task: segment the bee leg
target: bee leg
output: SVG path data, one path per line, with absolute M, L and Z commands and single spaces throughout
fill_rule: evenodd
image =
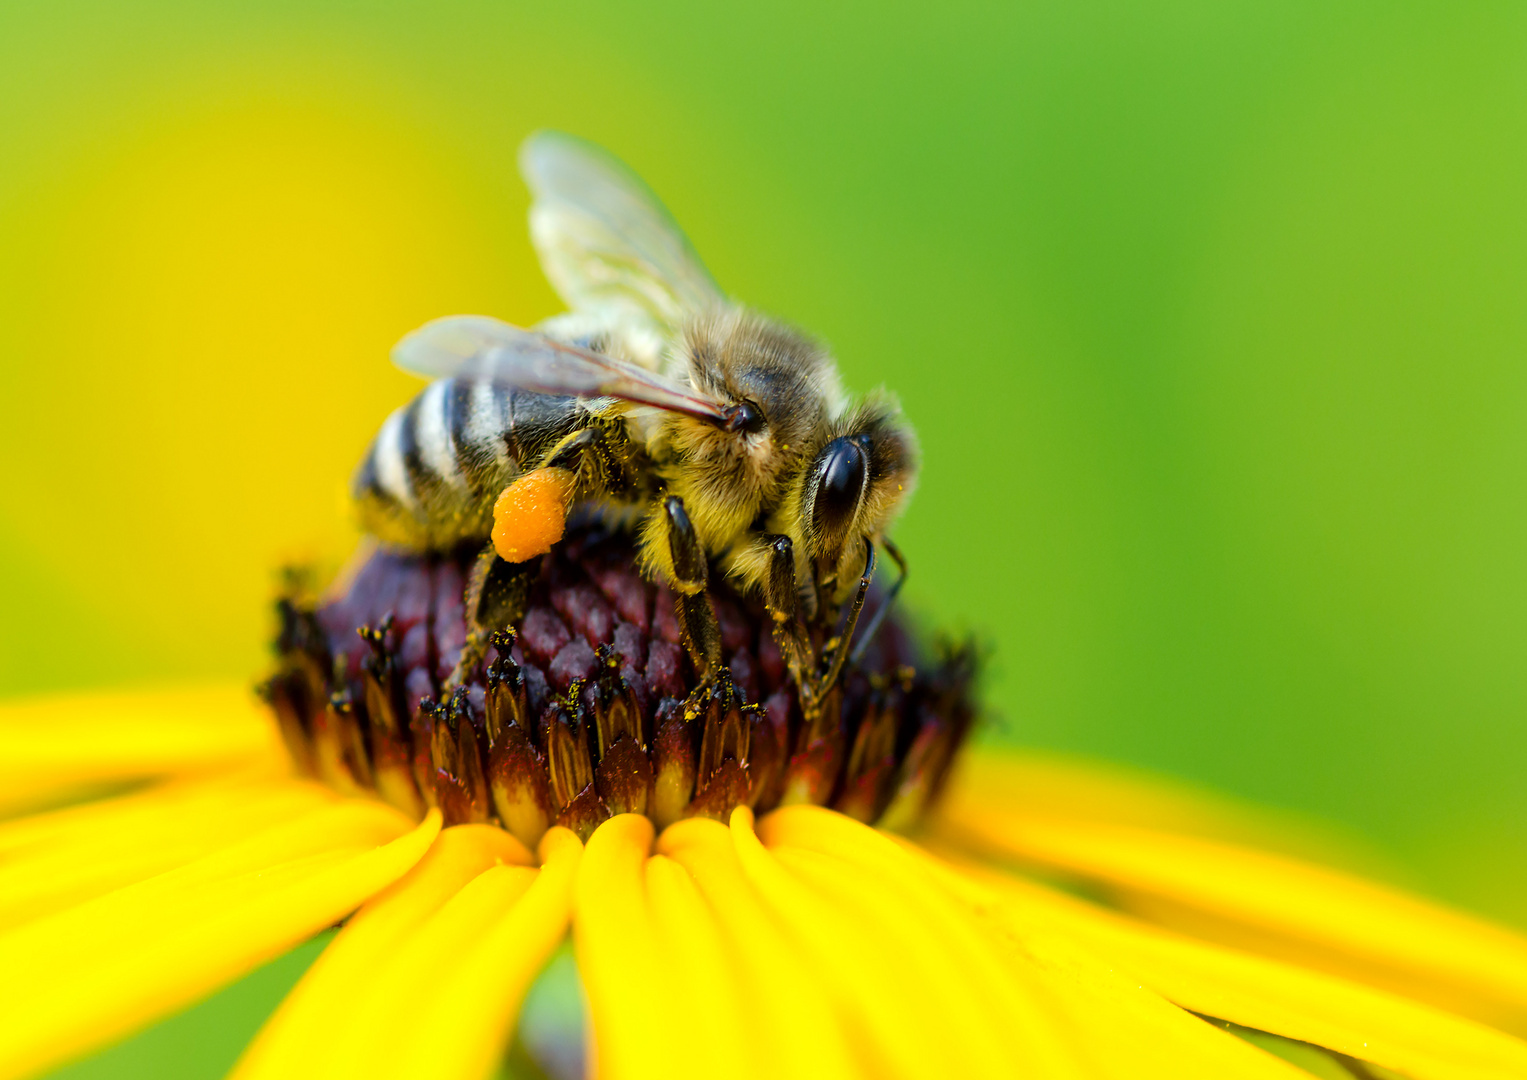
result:
M 819 684 L 816 692 L 819 699 L 825 696 L 835 684 L 846 659 L 873 575 L 876 561 L 874 542 L 866 537 L 866 549 L 865 564 L 854 596 L 842 629 L 824 645 L 824 652 L 831 652 L 831 661 Z
M 541 468 L 563 469 L 573 475 L 579 499 L 612 493 L 630 486 L 630 460 L 633 448 L 617 422 L 616 426 L 592 417 L 588 425 L 579 429 L 565 438 L 550 451 Z
M 885 593 L 882 603 L 864 630 L 859 636 L 848 659 L 850 663 L 857 664 L 862 658 L 891 608 L 908 575 L 908 567 L 904 556 L 896 546 L 888 539 L 882 538 L 881 543 L 886 552 L 899 568 L 900 575 L 893 585 Z
M 595 428 L 585 427 L 566 438 L 555 448 L 543 464 L 542 468 L 559 468 L 578 473 L 585 460 L 585 454 L 594 451 L 601 438 L 601 433 Z
M 792 541 L 787 535 L 769 537 L 769 571 L 764 582 L 764 603 L 773 621 L 773 634 L 793 680 L 804 697 L 814 694 L 815 687 L 812 677 L 816 668 L 811 646 L 798 617 L 799 594 Z
M 706 555 L 680 498 L 669 495 L 664 501 L 668 540 L 673 570 L 673 585 L 678 594 L 676 612 L 681 638 L 704 682 L 709 682 L 721 668 L 721 638 L 719 626 L 707 596 L 708 566 Z
M 444 691 L 448 693 L 460 685 L 482 660 L 493 632 L 515 627 L 523 617 L 531 585 L 539 570 L 538 564 L 510 563 L 500 557 L 491 541 L 475 558 L 464 594 L 464 609 L 469 629 L 461 654 L 445 684 Z
M 476 560 L 464 596 L 465 610 L 472 626 L 488 634 L 496 631 L 515 628 L 522 619 L 526 611 L 530 589 L 540 570 L 539 564 L 510 563 L 499 557 L 489 544 Z
M 528 563 L 550 551 L 564 534 L 568 514 L 577 500 L 605 493 L 611 456 L 602 430 L 588 426 L 571 434 L 554 447 L 543 464 L 518 476 L 500 493 L 494 503 L 491 536 L 495 550 L 505 561 L 515 564 Z

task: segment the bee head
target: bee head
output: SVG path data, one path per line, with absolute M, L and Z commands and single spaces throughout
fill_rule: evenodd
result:
M 836 433 L 815 452 L 800 477 L 798 493 L 801 541 L 820 578 L 844 580 L 843 563 L 862 554 L 862 539 L 879 537 L 904 504 L 915 482 L 916 450 L 911 431 L 902 420 L 894 401 L 882 394 L 867 401 L 834 426 Z
M 723 309 L 692 322 L 682 340 L 683 373 L 693 387 L 725 403 L 726 420 L 716 423 L 676 414 L 669 421 L 669 438 L 681 462 L 714 482 L 718 498 L 725 487 L 727 496 L 754 505 L 774 499 L 786 477 L 797 470 L 806 452 L 818 439 L 839 392 L 835 365 L 821 348 L 792 329 L 738 309 Z

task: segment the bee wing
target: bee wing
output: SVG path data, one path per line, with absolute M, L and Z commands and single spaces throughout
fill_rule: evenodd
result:
M 560 132 L 542 131 L 530 136 L 520 149 L 520 169 L 534 197 L 530 212 L 531 237 L 549 281 L 573 311 L 595 313 L 615 325 L 645 324 L 672 331 L 691 313 L 703 311 L 725 298 L 672 216 L 643 181 L 613 155 L 586 141 Z
M 582 397 L 614 397 L 719 422 L 727 417 L 720 402 L 639 366 L 483 316 L 452 316 L 434 320 L 402 337 L 391 353 L 395 364 L 403 370 L 428 378 L 463 376 L 483 378 L 537 393 Z

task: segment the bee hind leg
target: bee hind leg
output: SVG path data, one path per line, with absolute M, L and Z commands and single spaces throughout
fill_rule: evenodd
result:
M 673 570 L 672 581 L 677 594 L 676 611 L 681 639 L 703 681 L 709 683 L 722 667 L 720 629 L 707 595 L 708 575 L 707 557 L 680 498 L 670 495 L 664 501 L 663 507 L 667 526 L 667 537 Z
M 461 685 L 482 660 L 494 632 L 515 628 L 524 616 L 531 586 L 539 570 L 539 563 L 509 563 L 499 556 L 491 541 L 475 558 L 464 594 L 464 604 L 469 630 L 459 658 L 445 684 L 446 694 Z

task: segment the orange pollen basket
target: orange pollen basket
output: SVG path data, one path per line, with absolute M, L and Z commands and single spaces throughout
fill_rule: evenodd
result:
M 491 538 L 497 554 L 508 563 L 519 563 L 547 554 L 564 535 L 568 507 L 576 478 L 570 470 L 554 467 L 544 467 L 525 474 L 506 487 L 495 502 Z

